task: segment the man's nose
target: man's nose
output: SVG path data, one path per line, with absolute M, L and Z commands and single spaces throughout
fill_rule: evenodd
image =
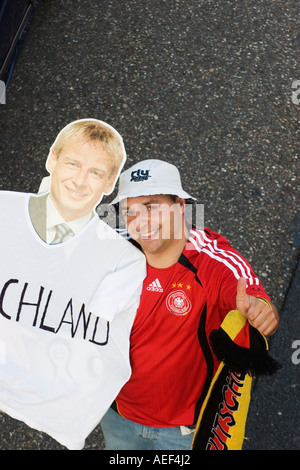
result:
M 151 221 L 147 219 L 147 220 L 140 221 L 136 222 L 135 227 L 136 232 L 141 233 L 148 231 L 151 227 Z
M 73 176 L 73 183 L 78 187 L 85 187 L 87 183 L 88 174 L 87 173 L 84 169 L 78 169 L 78 171 Z
M 149 214 L 146 208 L 142 208 L 142 209 L 136 211 L 135 217 L 133 223 L 134 221 L 134 226 L 136 231 L 139 232 L 143 231 L 143 229 L 148 229 L 149 225 L 150 227 L 151 222 Z

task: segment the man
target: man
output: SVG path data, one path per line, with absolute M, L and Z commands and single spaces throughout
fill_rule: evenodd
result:
M 107 449 L 143 449 L 178 450 L 191 448 L 195 425 L 212 379 L 220 363 L 211 350 L 208 338 L 213 330 L 218 329 L 229 311 L 237 308 L 260 333 L 269 335 L 277 328 L 278 314 L 276 308 L 272 306 L 259 280 L 246 260 L 230 246 L 225 238 L 209 229 L 197 230 L 185 221 L 185 201 L 194 199 L 183 190 L 177 168 L 161 160 L 145 160 L 134 165 L 121 175 L 118 194 L 112 204 L 119 208 L 124 217 L 126 226 L 132 238 L 140 245 L 147 259 L 147 276 L 144 282 L 140 305 L 131 334 L 131 354 L 132 375 L 119 394 L 114 405 L 101 421 Z
M 0 246 L 2 266 L 0 276 L 0 409 L 36 429 L 46 432 L 69 449 L 81 449 L 84 445 L 84 440 L 97 424 L 130 375 L 129 352 L 129 335 L 138 304 L 145 271 L 144 255 L 99 219 L 94 209 L 104 195 L 111 192 L 126 158 L 122 137 L 110 126 L 99 120 L 87 119 L 73 122 L 61 131 L 50 150 L 46 165 L 51 177 L 49 193 L 37 196 L 28 194 L 0 192 L 1 233 Z

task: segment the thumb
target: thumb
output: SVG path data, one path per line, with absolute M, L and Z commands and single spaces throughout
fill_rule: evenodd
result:
M 246 287 L 247 281 L 245 278 L 241 277 L 238 281 L 237 286 L 236 305 L 238 310 L 244 315 L 245 315 L 250 305 L 249 306 L 248 296 L 246 292 Z

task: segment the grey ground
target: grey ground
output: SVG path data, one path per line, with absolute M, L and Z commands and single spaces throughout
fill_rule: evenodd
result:
M 300 80 L 299 59 L 300 40 L 299 21 L 299 2 L 291 0 L 206 1 L 196 0 L 131 0 L 83 0 L 79 2 L 68 0 L 44 0 L 40 4 L 24 38 L 14 73 L 6 95 L 6 104 L 0 106 L 0 189 L 36 192 L 42 176 L 46 175 L 44 164 L 49 148 L 60 129 L 69 122 L 79 118 L 92 117 L 101 119 L 113 125 L 123 136 L 128 156 L 126 167 L 139 160 L 147 158 L 162 158 L 180 167 L 184 188 L 205 205 L 205 225 L 223 234 L 248 259 L 281 313 L 281 326 L 270 342 L 271 354 L 284 365 L 275 378 L 261 378 L 255 382 L 246 433 L 245 449 L 300 449 L 300 366 L 292 363 L 292 342 L 300 339 L 299 300 L 299 212 L 299 104 L 292 97 L 294 81 Z M 0 450 L 64 449 L 52 439 L 4 415 L 0 415 Z M 102 449 L 104 445 L 99 425 L 87 440 L 85 450 Z

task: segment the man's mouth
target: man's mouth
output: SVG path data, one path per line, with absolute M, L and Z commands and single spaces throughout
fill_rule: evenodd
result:
M 150 239 L 148 238 L 152 239 L 158 234 L 159 228 L 157 228 L 151 231 L 140 233 L 139 232 L 139 237 L 142 239 Z
M 70 188 L 66 188 L 70 194 L 74 197 L 79 198 L 81 198 L 85 196 L 84 194 L 74 190 Z

